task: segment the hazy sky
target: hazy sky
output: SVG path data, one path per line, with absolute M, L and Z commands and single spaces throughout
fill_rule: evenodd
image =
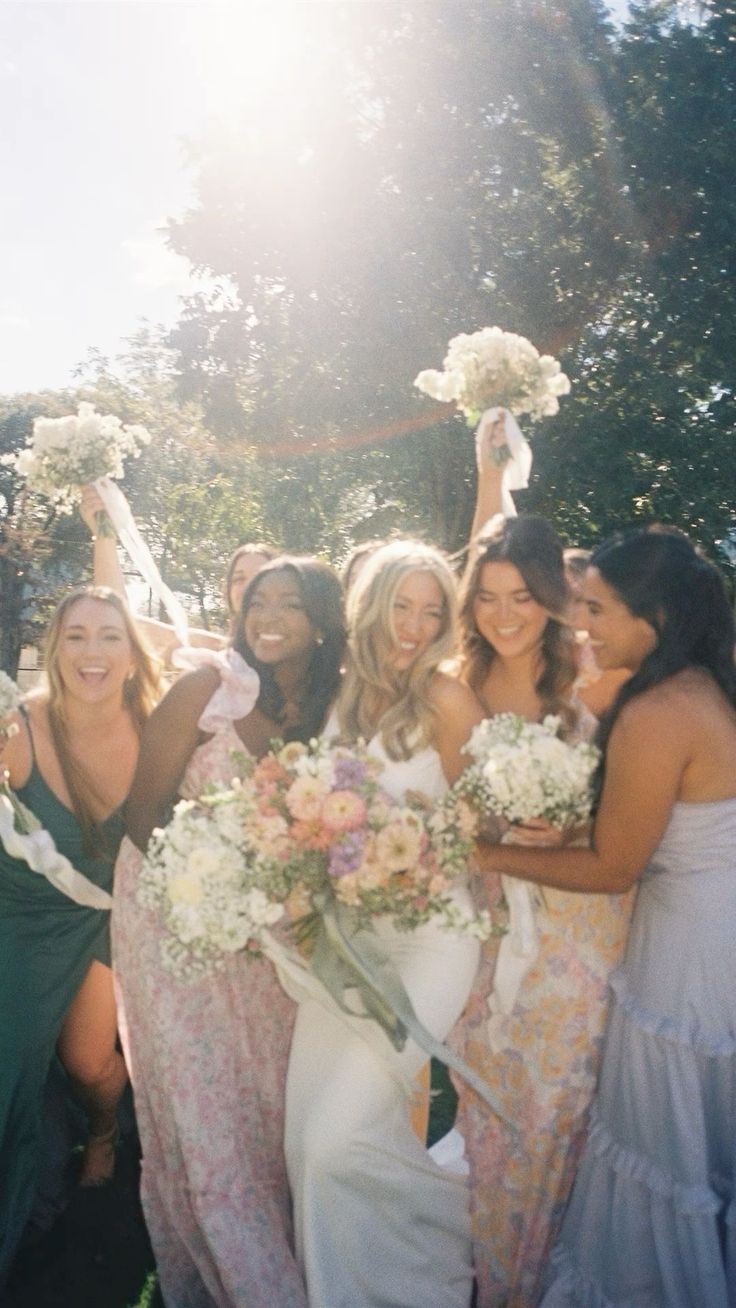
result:
M 167 251 L 158 230 L 166 217 L 182 214 L 191 196 L 191 179 L 186 168 L 182 138 L 195 137 L 209 116 L 225 113 L 236 103 L 254 46 L 253 7 L 247 4 L 187 3 L 175 0 L 0 0 L 0 356 L 0 393 L 64 386 L 91 345 L 113 354 L 143 318 L 170 323 L 176 318 L 178 295 L 188 286 L 188 264 Z M 262 74 L 262 58 L 249 76 Z M 620 12 L 624 0 L 610 6 Z

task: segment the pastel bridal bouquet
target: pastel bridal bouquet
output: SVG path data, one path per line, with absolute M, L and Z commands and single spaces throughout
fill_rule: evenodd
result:
M 585 821 L 590 816 L 592 797 L 592 780 L 600 755 L 595 747 L 585 742 L 569 743 L 560 738 L 561 718 L 549 715 L 540 723 L 530 722 L 516 714 L 505 713 L 486 719 L 475 728 L 464 750 L 474 761 L 463 773 L 453 789 L 453 796 L 471 803 L 478 812 L 489 811 L 511 823 L 522 823 L 532 818 L 545 818 L 552 826 L 565 827 Z
M 350 749 L 315 740 L 308 746 L 295 742 L 279 747 L 258 762 L 242 759 L 246 775 L 229 786 L 212 785 L 196 800 L 180 801 L 167 828 L 155 830 L 139 877 L 139 902 L 162 912 L 167 930 L 162 942 L 164 963 L 182 977 L 221 966 L 227 954 L 245 949 L 255 953 L 263 948 L 263 931 L 283 920 L 294 940 L 309 945 L 318 934 L 325 912 L 334 909 L 353 932 L 369 925 L 373 915 L 388 915 L 399 930 L 411 930 L 436 916 L 454 928 L 488 935 L 485 917 L 463 920 L 448 893 L 453 877 L 470 852 L 469 835 L 464 835 L 454 813 L 429 812 L 395 804 L 380 788 L 381 763 L 360 746 Z
M 32 437 L 27 446 L 16 454 L 6 456 L 3 462 L 13 466 L 18 474 L 26 479 L 29 488 L 46 496 L 65 512 L 69 512 L 77 500 L 80 487 L 103 478 L 121 479 L 125 457 L 139 455 L 142 446 L 149 443 L 151 438 L 145 427 L 135 424 L 126 426 L 115 415 L 98 413 L 90 402 L 80 402 L 77 413 L 58 418 L 39 417 L 34 421 Z M 107 516 L 100 515 L 99 534 L 115 535 Z
M 397 804 L 380 789 L 382 765 L 362 744 L 347 748 L 324 741 L 280 745 L 259 761 L 238 759 L 246 775 L 228 787 L 213 784 L 198 799 L 179 802 L 168 827 L 155 831 L 139 875 L 138 901 L 161 915 L 165 928 L 161 942 L 163 965 L 184 980 L 219 968 L 233 952 L 261 953 L 272 961 L 287 992 L 295 999 L 337 1004 L 337 1010 L 379 1026 L 398 1049 L 411 1037 L 429 1054 L 450 1064 L 498 1111 L 486 1084 L 420 1023 L 401 979 L 372 927 L 375 917 L 388 918 L 398 930 L 411 931 L 431 919 L 449 928 L 485 938 L 491 931 L 489 914 L 464 914 L 452 903 L 449 886 L 470 853 L 471 824 L 453 807 L 438 810 Z

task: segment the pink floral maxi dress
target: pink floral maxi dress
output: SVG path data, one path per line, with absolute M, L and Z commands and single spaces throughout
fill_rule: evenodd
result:
M 223 970 L 193 982 L 175 979 L 162 967 L 159 950 L 161 931 L 155 914 L 137 904 L 136 889 L 142 854 L 125 838 L 116 868 L 112 934 L 120 1032 L 133 1087 L 142 1148 L 142 1203 L 157 1262 L 163 1296 L 172 1308 L 306 1308 L 306 1296 L 292 1250 L 292 1219 L 283 1152 L 285 1078 L 295 1007 L 281 988 L 270 962 L 234 955 Z M 230 750 L 244 748 L 232 725 L 225 726 L 193 753 L 181 787 L 183 797 L 194 797 L 211 781 L 229 781 L 234 771 Z
M 535 959 L 521 981 L 511 1012 L 489 1024 L 489 1007 L 500 942 L 497 936 L 485 943 L 473 993 L 452 1043 L 484 1078 L 518 1130 L 514 1131 L 492 1114 L 464 1083 L 459 1082 L 458 1127 L 464 1135 L 470 1170 L 473 1250 L 478 1288 L 477 1308 L 535 1308 L 542 1296 L 545 1267 L 562 1219 L 587 1131 L 588 1113 L 596 1082 L 608 1005 L 608 977 L 624 952 L 633 902 L 633 892 L 623 895 L 580 894 L 539 888 L 535 892 L 538 945 Z M 507 926 L 508 919 L 498 878 L 476 876 L 473 885 L 477 904 L 493 908 L 495 922 Z

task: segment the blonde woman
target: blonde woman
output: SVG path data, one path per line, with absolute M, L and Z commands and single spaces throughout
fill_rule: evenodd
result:
M 406 1092 L 427 1056 L 411 1041 L 400 1054 L 377 1028 L 368 1029 L 364 1019 L 347 1017 L 326 999 L 302 1003 L 297 1016 L 287 1083 L 286 1155 L 294 1202 L 297 1246 L 313 1308 L 468 1308 L 472 1285 L 467 1187 L 463 1179 L 436 1166 L 411 1128 Z M 437 802 L 465 765 L 460 750 L 482 713 L 470 688 L 438 671 L 454 648 L 456 601 L 453 575 L 440 552 L 417 542 L 397 541 L 377 549 L 365 564 L 348 598 L 349 656 L 331 727 L 344 743 L 364 737 L 385 766 L 381 784 L 400 802 L 410 790 Z M 442 1040 L 461 1015 L 478 965 L 478 942 L 429 923 L 413 933 L 397 933 L 388 920 L 378 918 L 374 928 L 408 990 L 419 1018 Z M 455 886 L 457 903 L 471 907 L 466 886 Z
M 91 1129 L 81 1166 L 81 1185 L 101 1184 L 113 1174 L 117 1105 L 126 1081 L 125 1066 L 115 1047 L 116 1024 L 110 961 L 109 912 L 77 902 L 0 845 L 0 1281 L 2 1285 L 32 1206 L 40 1148 L 42 1091 L 56 1048 Z M 19 712 L 3 725 L 10 729 L 1 758 L 7 782 L 53 837 L 58 850 L 95 887 L 111 891 L 113 865 L 122 834 L 122 807 L 136 766 L 140 732 L 157 694 L 157 670 L 121 600 L 108 589 L 89 587 L 70 593 L 55 612 L 48 630 L 45 659 L 47 684 L 26 698 Z

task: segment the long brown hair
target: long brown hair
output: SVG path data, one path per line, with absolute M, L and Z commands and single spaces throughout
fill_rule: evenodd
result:
M 573 633 L 566 617 L 570 609 L 571 593 L 564 574 L 562 545 L 551 524 L 538 515 L 522 515 L 516 518 L 495 518 L 477 541 L 475 557 L 463 584 L 460 601 L 460 619 L 462 635 L 461 668 L 463 679 L 479 694 L 497 652 L 478 630 L 474 612 L 482 568 L 490 562 L 507 562 L 516 567 L 534 600 L 546 610 L 549 616 L 543 633 L 541 647 L 541 671 L 534 688 L 541 702 L 543 715 L 555 714 L 560 716 L 566 729 L 574 727 L 575 715 L 570 706 L 570 697 L 576 674 Z
M 135 670 L 123 687 L 123 698 L 138 736 L 160 695 L 160 662 L 147 646 L 126 604 L 115 592 L 104 586 L 81 586 L 68 593 L 55 610 L 46 632 L 44 644 L 44 661 L 48 696 L 46 705 L 52 742 L 71 801 L 71 806 L 81 828 L 85 853 L 100 853 L 104 847 L 90 798 L 100 800 L 94 780 L 74 756 L 70 744 L 65 708 L 65 692 L 59 669 L 58 651 L 65 618 L 76 603 L 86 598 L 109 604 L 121 616 L 131 648 Z

